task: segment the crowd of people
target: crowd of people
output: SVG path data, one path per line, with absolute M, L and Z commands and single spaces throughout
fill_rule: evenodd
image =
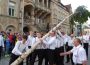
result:
M 7 55 L 11 54 L 13 47 L 14 49 L 15 43 L 18 41 L 16 40 L 21 40 L 21 35 L 18 33 L 14 33 L 10 32 L 9 34 L 9 32 L 7 33 L 3 31 L 1 31 L 0 34 L 0 58 L 1 60 L 1 56 L 2 54 Z
M 66 60 L 67 60 L 66 63 L 71 62 L 72 65 L 86 65 L 86 63 L 88 56 L 89 37 L 88 35 L 84 35 L 80 37 L 77 38 L 73 35 L 75 34 L 72 34 L 68 35 L 63 32 L 61 32 L 59 30 L 55 31 L 51 31 L 49 34 L 49 36 L 48 36 L 44 39 L 41 38 L 43 37 L 41 36 L 46 35 L 41 32 L 35 32 L 35 33 L 32 31 L 29 32 L 29 34 L 26 34 L 22 35 L 18 33 L 14 33 L 10 32 L 10 33 L 1 32 L 0 35 L 0 59 L 1 57 L 2 52 L 4 49 L 5 54 L 9 54 L 10 56 L 10 60 L 9 65 L 12 63 L 20 56 L 29 49 L 32 48 L 33 45 L 38 41 L 40 41 L 40 43 L 36 48 L 26 59 L 26 65 L 34 65 L 35 62 L 37 57 L 38 57 L 38 65 L 42 65 L 44 59 L 45 61 L 45 65 L 64 65 L 64 55 L 67 55 Z M 18 65 L 23 65 L 23 62 L 22 62 Z

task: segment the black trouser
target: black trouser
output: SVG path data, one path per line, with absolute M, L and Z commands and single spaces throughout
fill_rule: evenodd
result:
M 70 54 L 70 58 L 72 65 L 74 65 L 73 60 L 73 54 Z M 73 47 L 74 46 L 69 46 L 69 50 L 71 50 Z
M 30 63 L 32 59 L 32 52 L 31 55 L 30 53 L 26 59 L 26 65 L 30 65 Z M 28 46 L 29 50 L 31 47 L 32 46 Z
M 0 59 L 1 59 L 2 47 L 1 45 L 0 48 Z
M 87 59 L 88 57 L 88 45 L 90 44 L 86 43 L 83 43 L 85 51 L 86 51 Z
M 81 64 L 73 64 L 76 65 L 83 65 Z
M 32 52 L 30 65 L 34 65 L 35 60 L 38 54 L 38 50 L 36 50 L 38 49 L 34 50 L 34 52 Z
M 60 53 L 64 52 L 64 47 L 63 46 L 59 48 L 56 48 L 55 51 L 55 64 L 58 65 L 64 65 L 64 56 L 60 56 Z
M 81 64 L 75 64 L 78 65 L 83 65 Z
M 51 65 L 55 64 L 55 60 L 54 62 L 55 59 L 54 58 L 55 50 L 49 49 L 48 48 L 47 52 L 49 65 Z
M 42 65 L 43 59 L 45 59 L 45 65 L 48 65 L 48 60 L 47 53 L 47 49 L 38 49 L 38 61 L 39 59 L 38 65 Z
M 68 42 L 66 42 L 65 48 L 66 52 L 70 50 L 69 49 Z M 68 54 L 66 57 L 66 61 L 67 63 L 70 62 L 70 58 Z
M 67 55 L 66 60 L 67 58 L 67 62 L 71 62 L 69 61 L 71 60 L 72 65 L 74 65 L 72 58 L 73 54 L 69 54 L 71 55 Z M 68 46 L 68 41 L 65 46 L 66 50 L 66 51 L 70 51 L 73 47 L 74 46 Z
M 30 65 L 30 63 L 32 59 L 32 53 L 30 54 L 29 55 L 26 59 L 26 65 Z
M 9 65 L 13 63 L 20 55 L 16 55 L 12 53 L 11 56 L 10 60 Z M 23 65 L 23 62 L 22 62 L 18 65 Z

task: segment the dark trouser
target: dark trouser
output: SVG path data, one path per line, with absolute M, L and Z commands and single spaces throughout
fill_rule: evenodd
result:
M 63 46 L 59 48 L 56 48 L 55 51 L 55 61 L 56 59 L 55 64 L 58 65 L 64 65 L 64 56 L 60 56 L 60 53 L 64 52 L 64 47 Z
M 45 59 L 45 65 L 48 65 L 48 60 L 47 53 L 47 49 L 39 49 L 38 52 L 38 61 L 39 59 L 38 65 L 42 65 L 43 59 Z
M 26 59 L 26 65 L 30 65 L 30 63 L 32 59 L 32 53 L 30 54 L 29 55 Z
M 65 48 L 66 52 L 70 50 L 69 49 L 68 42 L 66 42 Z M 66 61 L 67 63 L 70 62 L 70 58 L 68 54 L 66 57 Z
M 55 64 L 54 58 L 55 50 L 49 49 L 47 51 L 48 55 L 47 53 L 48 57 L 49 65 L 51 65 Z
M 67 58 L 67 62 L 71 62 L 69 61 L 71 60 L 72 65 L 74 65 L 72 58 L 73 54 L 69 54 L 71 55 L 67 55 L 66 60 Z M 66 47 L 65 45 L 66 49 L 66 51 L 70 51 L 73 47 L 74 46 L 68 46 L 68 43 L 66 43 Z
M 1 59 L 2 47 L 1 45 L 0 48 L 0 59 Z
M 10 53 L 11 54 L 15 44 L 12 42 L 10 42 L 9 54 Z
M 26 65 L 30 65 L 30 63 L 32 59 L 32 52 L 31 55 L 30 53 L 26 59 Z M 28 46 L 29 50 L 31 47 L 32 46 Z
M 84 65 L 82 64 L 73 64 L 76 65 Z
M 88 59 L 88 45 L 90 44 L 87 43 L 82 44 L 84 45 L 84 48 L 86 52 L 87 57 Z
M 70 54 L 70 57 L 72 65 L 74 65 L 73 61 L 72 57 L 73 59 L 73 54 Z M 71 50 L 73 47 L 74 46 L 69 46 L 69 50 Z
M 12 53 L 11 56 L 10 60 L 9 65 L 13 63 L 19 56 L 20 55 L 16 55 Z M 23 65 L 23 62 L 22 62 L 18 65 Z
M 38 49 L 34 50 L 34 52 L 32 52 L 30 65 L 34 65 L 35 60 L 38 54 L 38 50 L 36 50 Z

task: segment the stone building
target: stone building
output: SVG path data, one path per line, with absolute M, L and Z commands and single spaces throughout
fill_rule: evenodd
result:
M 24 2 L 23 4 L 23 0 L 0 0 L 0 31 L 2 30 L 6 31 L 21 32 L 22 28 L 22 19 L 23 21 L 23 31 L 25 32 L 29 32 L 27 31 L 32 30 L 36 31 L 39 30 L 39 31 L 43 31 L 47 32 L 48 31 L 60 22 L 66 17 L 70 15 L 71 8 L 70 5 L 68 5 L 66 6 L 62 4 L 60 0 L 24 0 Z M 61 29 L 66 32 L 69 33 L 70 31 L 69 19 L 68 18 L 62 26 L 61 24 Z M 24 15 L 22 18 L 22 11 Z
M 19 8 L 20 4 L 19 6 L 20 1 L 18 0 L 0 0 L 0 31 L 14 31 L 15 32 L 19 30 L 19 20 L 20 16 L 19 15 L 19 10 L 20 12 Z

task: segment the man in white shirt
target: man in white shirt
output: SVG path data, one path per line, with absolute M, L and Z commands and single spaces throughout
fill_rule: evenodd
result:
M 61 31 L 59 30 L 57 31 L 59 35 L 60 35 L 63 40 L 63 48 L 67 51 L 69 51 L 68 41 L 70 40 L 70 36 L 69 36 L 63 32 L 59 32 Z M 69 61 L 69 55 L 67 55 L 66 59 L 66 63 L 70 62 Z M 62 53 L 64 51 L 63 49 Z M 60 64 L 61 64 L 61 63 L 60 62 Z M 62 65 L 63 65 L 63 64 L 62 63 Z
M 12 49 L 12 53 L 10 59 L 9 65 L 10 65 L 20 56 L 25 52 L 26 52 L 28 48 L 26 44 L 27 44 L 27 36 L 25 35 L 22 36 L 22 41 L 17 40 L 19 41 L 17 41 L 15 46 L 13 50 Z M 22 62 L 18 65 L 23 65 L 23 60 Z
M 88 59 L 88 52 L 89 40 L 89 34 L 88 36 L 85 32 L 82 37 L 82 40 L 83 46 L 86 52 L 87 57 Z
M 34 45 L 35 41 L 35 36 L 34 38 L 33 34 L 34 36 L 33 31 L 30 31 L 30 35 L 28 37 L 27 41 L 27 45 L 29 49 Z M 29 64 L 35 62 L 31 60 L 33 59 L 32 56 L 32 55 L 34 52 L 28 56 L 26 61 L 26 65 L 31 65 Z
M 85 49 L 81 46 L 81 42 L 80 39 L 76 38 L 75 38 L 73 42 L 74 44 L 74 45 L 73 49 L 69 51 L 64 53 L 60 53 L 60 56 L 67 55 L 73 53 L 73 61 L 75 65 L 87 65 L 87 59 Z
M 37 47 L 36 49 L 37 51 L 36 55 L 37 53 L 38 57 L 38 61 L 39 59 L 38 64 L 38 65 L 42 65 L 43 61 L 44 58 L 45 60 L 45 65 L 49 65 L 48 64 L 47 52 L 47 48 L 46 45 L 41 42 Z M 38 40 L 39 42 L 42 37 L 42 33 L 41 32 L 37 32 L 36 34 L 37 38 L 36 36 L 36 43 Z
M 57 37 L 57 42 L 55 52 L 55 61 L 56 65 L 64 65 L 64 56 L 60 56 L 59 54 L 63 52 L 64 52 L 64 43 L 63 39 L 58 33 L 57 31 L 57 35 L 56 39 Z
M 48 55 L 48 60 L 50 65 L 51 65 L 55 64 L 54 53 L 55 49 L 57 45 L 57 42 L 56 33 L 57 32 L 53 31 L 51 33 L 50 31 L 50 36 L 46 39 L 48 40 L 41 40 L 44 44 L 48 46 L 48 53 L 47 51 Z
M 68 51 L 72 49 L 74 45 L 73 46 L 73 41 L 75 38 L 73 33 L 72 35 L 71 33 L 70 38 L 68 41 Z M 71 60 L 72 65 L 74 65 L 72 58 L 73 54 L 70 54 L 68 58 L 69 62 Z
M 1 54 L 4 47 L 4 42 L 1 32 L 0 35 L 0 60 L 1 58 Z

